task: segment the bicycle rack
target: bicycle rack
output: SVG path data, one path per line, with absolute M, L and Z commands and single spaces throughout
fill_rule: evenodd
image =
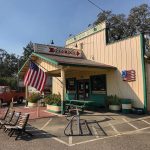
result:
M 81 121 L 79 111 L 77 107 L 76 107 L 75 111 L 76 109 L 76 115 L 73 115 L 69 121 L 68 116 L 66 117 L 69 122 L 68 123 L 64 130 L 64 134 L 67 136 L 73 136 L 88 135 L 92 135 L 91 131 L 86 120 L 85 121 L 84 119 L 82 124 Z M 73 121 L 76 120 L 77 122 L 77 130 L 78 130 L 77 134 L 74 134 L 73 129 Z M 82 127 L 81 127 L 83 123 L 84 123 L 89 133 L 88 134 L 84 134 L 82 130 Z M 70 133 L 68 133 L 66 132 L 69 127 L 70 129 Z M 71 109 L 70 111 L 72 111 Z

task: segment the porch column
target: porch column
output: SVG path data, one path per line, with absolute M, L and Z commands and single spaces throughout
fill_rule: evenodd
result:
M 64 100 L 65 102 L 66 89 L 66 85 L 65 72 L 63 67 L 61 70 L 61 81 L 62 85 L 61 98 L 61 114 L 64 114 L 65 108 L 65 107 L 64 104 L 65 106 Z

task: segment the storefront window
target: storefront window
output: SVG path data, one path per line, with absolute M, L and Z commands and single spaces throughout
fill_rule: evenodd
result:
M 91 89 L 92 93 L 106 93 L 106 75 L 98 75 L 94 76 L 91 76 Z
M 70 78 L 66 79 L 66 87 L 67 93 L 75 93 L 75 78 Z

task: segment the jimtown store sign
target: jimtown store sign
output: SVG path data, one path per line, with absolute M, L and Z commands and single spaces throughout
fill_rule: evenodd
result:
M 66 56 L 70 57 L 74 57 L 81 58 L 82 56 L 81 50 L 78 50 L 69 48 L 65 48 L 65 49 L 61 47 L 59 47 L 48 45 L 38 44 L 34 44 L 34 51 L 36 52 L 49 54 L 54 55 Z

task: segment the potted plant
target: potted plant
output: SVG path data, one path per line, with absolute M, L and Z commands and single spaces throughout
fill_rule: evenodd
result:
M 28 98 L 27 101 L 28 99 L 28 107 L 36 107 L 37 105 L 38 99 L 39 101 L 41 97 L 39 93 L 31 93 Z
M 122 99 L 121 102 L 122 108 L 122 112 L 124 113 L 128 113 L 126 114 L 131 113 L 132 107 L 132 103 L 131 99 Z
M 115 94 L 114 96 L 112 95 L 110 96 L 108 96 L 107 101 L 108 99 L 109 109 L 109 110 L 114 111 L 120 111 L 121 107 L 120 104 L 121 106 L 120 100 Z
M 45 101 L 47 105 L 47 110 L 51 112 L 58 113 L 62 112 L 61 111 L 61 95 L 59 94 L 52 94 L 50 95 L 46 97 L 45 96 Z

